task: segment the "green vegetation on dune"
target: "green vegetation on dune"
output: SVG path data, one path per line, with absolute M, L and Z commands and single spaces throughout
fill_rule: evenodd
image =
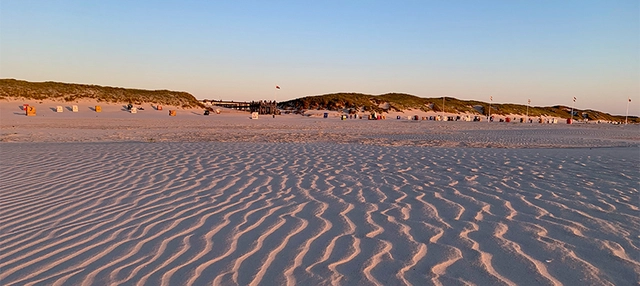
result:
M 33 82 L 11 79 L 0 79 L 0 99 L 15 98 L 20 98 L 38 100 L 58 100 L 70 102 L 82 99 L 91 99 L 103 102 L 122 103 L 132 103 L 137 104 L 148 103 L 178 106 L 185 108 L 200 107 L 204 106 L 194 96 L 186 92 L 182 92 L 163 90 L 146 90 L 99 86 L 95 85 L 74 84 L 53 82 Z
M 436 98 L 424 98 L 402 93 L 391 93 L 379 95 L 370 95 L 358 93 L 336 93 L 323 95 L 309 96 L 278 103 L 280 108 L 301 110 L 320 109 L 339 111 L 359 110 L 381 112 L 416 110 L 441 112 L 443 107 L 442 97 Z M 539 107 L 516 104 L 499 104 L 477 101 L 461 100 L 446 96 L 444 106 L 445 112 L 454 113 L 464 113 L 482 115 L 488 115 L 490 105 L 492 115 L 526 115 L 528 110 L 529 117 L 537 117 L 544 116 L 566 118 L 571 118 L 571 108 L 563 106 Z M 624 122 L 624 116 L 615 116 L 598 111 L 574 109 L 574 119 L 582 119 Z M 640 118 L 631 115 L 628 122 L 640 123 Z
M 390 93 L 373 97 L 373 99 L 376 103 L 381 104 L 388 103 L 390 110 L 399 111 L 410 109 L 417 109 L 425 111 L 431 110 L 430 106 L 432 105 L 432 102 L 424 98 L 417 97 L 412 95 L 399 93 Z
M 334 93 L 336 94 L 331 94 L 316 96 L 310 96 L 279 103 L 279 106 L 283 106 L 287 109 L 324 109 L 333 110 L 352 109 L 363 108 L 367 111 L 374 111 L 378 110 L 382 111 L 370 100 L 370 96 L 356 93 Z

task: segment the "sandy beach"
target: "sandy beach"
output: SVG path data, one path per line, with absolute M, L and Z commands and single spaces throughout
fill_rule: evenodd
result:
M 169 106 L 160 111 L 146 105 L 136 114 L 127 113 L 121 104 L 103 104 L 101 114 L 90 109 L 98 103 L 23 102 L 37 107 L 37 116 L 26 117 L 19 101 L 0 101 L 0 285 L 517 285 L 636 285 L 640 280 L 640 128 L 636 125 L 448 122 L 397 120 L 395 113 L 382 120 L 323 118 L 316 116 L 285 115 L 251 120 L 248 113 L 228 110 L 205 117 L 200 109 L 178 109 L 175 118 L 168 115 Z M 65 107 L 62 113 L 54 112 L 57 105 Z M 78 113 L 66 108 L 78 104 Z

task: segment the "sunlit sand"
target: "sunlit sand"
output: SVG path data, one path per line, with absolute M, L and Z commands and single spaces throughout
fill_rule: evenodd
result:
M 55 103 L 30 103 L 38 108 L 36 117 L 25 117 L 19 102 L 0 102 L 0 177 L 0 285 L 259 285 L 453 285 L 464 284 L 489 285 L 631 285 L 640 280 L 640 218 L 638 184 L 640 180 L 640 133 L 635 126 L 412 121 L 391 119 L 375 121 L 286 115 L 252 120 L 248 113 L 225 110 L 218 115 L 203 116 L 201 110 L 178 109 L 175 117 L 146 106 L 135 115 L 122 110 L 122 105 L 104 104 L 101 114 L 90 109 L 94 102 L 79 103 L 79 112 L 54 112 Z

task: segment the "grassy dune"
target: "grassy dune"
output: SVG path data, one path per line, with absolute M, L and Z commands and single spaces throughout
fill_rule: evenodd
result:
M 11 79 L 0 79 L 0 99 L 22 98 L 27 99 L 42 100 L 46 99 L 70 102 L 82 99 L 92 99 L 103 102 L 124 103 L 132 103 L 137 104 L 148 103 L 177 106 L 185 108 L 198 107 L 203 106 L 194 96 L 186 92 L 181 92 L 165 90 L 147 90 L 100 86 L 96 85 L 75 84 L 52 82 L 33 82 Z
M 411 109 L 440 112 L 443 108 L 442 97 L 436 98 L 424 98 L 407 94 L 393 93 L 378 95 L 372 95 L 357 93 L 336 93 L 330 94 L 304 97 L 279 103 L 279 108 L 304 110 L 313 109 L 326 109 L 339 111 L 353 109 L 378 112 L 401 111 Z M 444 106 L 445 112 L 456 113 L 466 113 L 482 115 L 489 115 L 489 103 L 478 101 L 461 100 L 446 96 Z M 532 106 L 528 107 L 528 113 L 530 117 L 545 116 L 567 118 L 571 117 L 571 107 L 557 105 L 549 107 Z M 585 118 L 592 120 L 601 120 L 623 122 L 625 116 L 616 116 L 593 110 L 574 109 L 574 119 Z M 511 104 L 500 104 L 492 103 L 490 114 L 502 115 L 517 114 L 523 115 L 527 113 L 527 105 Z M 629 122 L 640 123 L 640 118 L 630 115 Z

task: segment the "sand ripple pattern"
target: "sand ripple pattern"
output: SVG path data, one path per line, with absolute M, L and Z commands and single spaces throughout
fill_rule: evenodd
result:
M 33 143 L 0 145 L 0 285 L 373 285 L 631 285 L 640 281 L 639 153 L 637 148 L 559 149 L 488 149 L 396 147 L 357 144 L 219 143 Z

